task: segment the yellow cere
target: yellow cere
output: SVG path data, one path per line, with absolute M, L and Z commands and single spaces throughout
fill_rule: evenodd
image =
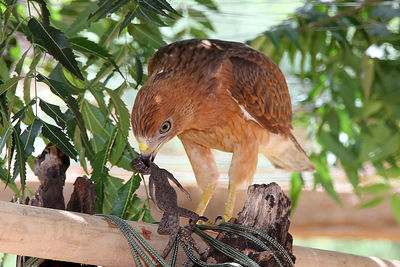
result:
M 141 152 L 145 152 L 149 151 L 149 147 L 146 143 L 142 142 L 139 143 L 139 148 Z

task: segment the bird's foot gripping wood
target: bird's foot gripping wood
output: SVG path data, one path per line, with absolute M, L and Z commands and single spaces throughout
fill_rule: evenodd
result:
M 164 258 L 167 256 L 173 245 L 178 234 L 179 234 L 182 241 L 187 245 L 197 249 L 197 246 L 190 234 L 199 219 L 204 221 L 208 219 L 190 210 L 178 206 L 177 201 L 177 196 L 176 192 L 169 182 L 171 180 L 190 198 L 189 194 L 176 179 L 171 173 L 164 169 L 159 168 L 155 163 L 149 161 L 149 165 L 146 165 L 141 158 L 135 158 L 131 164 L 132 168 L 138 172 L 144 174 L 150 174 L 149 181 L 149 189 L 150 195 L 155 204 L 164 212 L 163 216 L 159 224 L 158 231 L 159 234 L 170 234 L 170 239 L 162 254 Z M 181 227 L 179 223 L 179 217 L 184 217 L 190 219 L 189 227 L 185 228 Z

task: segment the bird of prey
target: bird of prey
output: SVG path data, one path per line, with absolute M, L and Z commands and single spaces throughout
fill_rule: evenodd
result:
M 315 168 L 292 134 L 292 112 L 290 96 L 284 76 L 278 66 L 264 54 L 242 43 L 210 39 L 191 39 L 172 43 L 161 48 L 151 57 L 148 67 L 148 80 L 138 92 L 131 115 L 132 128 L 139 145 L 143 160 L 153 160 L 161 146 L 176 136 L 181 140 L 193 169 L 197 183 L 203 192 L 196 213 L 203 215 L 218 181 L 219 174 L 212 149 L 233 153 L 229 173 L 228 195 L 224 215 L 225 220 L 231 218 L 238 189 L 251 183 L 256 170 L 259 152 L 264 154 L 275 167 L 291 171 L 311 171 Z

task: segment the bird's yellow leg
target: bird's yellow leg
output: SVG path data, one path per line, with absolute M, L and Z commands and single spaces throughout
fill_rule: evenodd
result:
M 235 205 L 235 202 L 237 194 L 237 185 L 236 187 L 235 183 L 229 182 L 228 189 L 228 196 L 225 208 L 223 219 L 226 221 L 227 221 L 231 218 L 233 214 L 233 210 Z
M 196 179 L 198 185 L 203 191 L 200 202 L 195 212 L 201 216 L 204 215 L 207 206 L 218 183 L 219 173 L 216 165 L 214 156 L 210 148 L 205 147 L 201 145 L 194 143 L 190 140 L 186 139 L 181 134 L 180 138 L 185 149 L 193 169 Z
M 253 138 L 245 139 L 243 138 L 241 143 L 235 145 L 232 158 L 231 165 L 229 171 L 229 177 L 228 196 L 224 214 L 223 218 L 226 222 L 232 217 L 236 198 L 238 190 L 244 188 L 252 182 L 254 174 L 256 170 L 258 158 L 258 143 Z
M 209 184 L 204 188 L 203 193 L 201 199 L 195 212 L 201 216 L 204 215 L 205 210 L 212 196 L 217 184 L 217 182 L 214 182 Z

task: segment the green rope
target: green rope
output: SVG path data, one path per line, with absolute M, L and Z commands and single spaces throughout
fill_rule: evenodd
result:
M 237 261 L 241 264 L 245 266 L 256 267 L 260 267 L 257 263 L 244 254 L 238 251 L 232 247 L 220 241 L 213 238 L 199 229 L 200 228 L 194 228 L 193 231 L 201 237 L 214 248 L 231 258 L 232 258 Z
M 177 240 L 174 243 L 174 245 L 171 253 L 170 266 L 175 266 L 176 259 L 177 257 L 179 245 L 179 241 L 178 243 Z
M 140 255 L 148 265 L 154 267 L 156 266 L 148 256 L 146 253 L 133 238 L 131 234 L 133 230 L 130 225 L 125 222 L 125 221 L 118 217 L 109 215 L 99 215 L 104 217 L 113 223 L 120 228 L 121 231 L 127 240 L 131 250 L 133 256 L 138 266 L 141 266 L 141 261 L 138 254 L 140 254 Z
M 269 247 L 264 244 L 261 240 L 245 232 L 236 230 L 226 226 L 220 224 L 221 225 L 200 225 L 196 226 L 200 229 L 205 230 L 217 230 L 229 232 L 242 236 L 258 245 L 259 246 L 264 250 L 272 253 L 272 255 L 277 263 L 280 267 L 283 267 L 283 265 L 277 256 L 273 253 Z
M 259 267 L 259 265 L 247 256 L 228 245 L 218 240 L 203 232 L 202 230 L 219 230 L 234 233 L 244 237 L 258 245 L 267 251 L 271 252 L 271 249 L 267 246 L 259 239 L 247 233 L 248 232 L 259 235 L 270 243 L 279 251 L 284 255 L 291 267 L 294 266 L 293 261 L 283 246 L 274 239 L 265 233 L 253 227 L 239 225 L 228 223 L 223 223 L 214 226 L 206 225 L 198 225 L 192 230 L 211 246 L 220 252 L 240 263 L 235 262 L 215 264 L 205 262 L 196 257 L 193 251 L 193 246 L 185 244 L 178 235 L 173 247 L 171 254 L 170 265 L 146 242 L 142 236 L 138 233 L 124 220 L 116 216 L 103 214 L 97 214 L 97 216 L 102 216 L 117 226 L 127 240 L 132 254 L 137 266 L 143 267 L 142 260 L 145 261 L 147 266 L 153 267 L 157 266 L 147 254 L 147 252 L 159 263 L 164 267 L 175 267 L 179 245 L 180 243 L 188 257 L 182 266 L 187 267 L 193 262 L 203 267 L 235 267 L 242 266 Z M 24 267 L 35 267 L 42 263 L 44 259 L 35 258 L 31 257 L 25 262 Z M 272 255 L 280 267 L 284 267 L 273 252 Z
M 183 248 L 184 248 L 186 255 L 187 253 L 188 258 L 185 262 L 183 266 L 189 266 L 190 263 L 193 262 L 203 267 L 238 267 L 243 265 L 241 265 L 233 262 L 229 263 L 225 263 L 215 264 L 209 263 L 202 261 L 194 255 L 193 251 L 191 246 L 186 245 L 182 240 L 181 241 L 179 236 L 178 235 L 178 240 Z M 211 239 L 213 238 L 211 237 L 210 237 Z
M 204 225 L 197 225 L 192 231 L 200 236 L 203 240 L 220 252 L 240 263 L 233 262 L 229 263 L 212 264 L 202 261 L 193 253 L 193 246 L 184 243 L 178 234 L 177 239 L 174 244 L 171 254 L 170 265 L 145 241 L 143 237 L 139 234 L 124 220 L 116 216 L 100 214 L 98 216 L 104 217 L 119 227 L 129 244 L 133 256 L 138 266 L 143 266 L 140 257 L 145 261 L 148 266 L 155 267 L 155 263 L 148 257 L 145 250 L 164 267 L 175 267 L 179 244 L 181 245 L 188 257 L 182 266 L 189 266 L 193 262 L 203 267 L 236 267 L 240 266 L 259 267 L 259 265 L 243 253 L 203 232 L 202 230 L 219 230 L 234 233 L 244 237 L 258 245 L 265 250 L 270 252 L 280 267 L 283 267 L 283 265 L 269 247 L 264 244 L 261 240 L 246 232 L 250 232 L 256 234 L 267 240 L 279 251 L 284 255 L 291 267 L 294 266 L 293 262 L 286 250 L 274 239 L 256 228 L 228 223 L 223 223 L 214 226 Z
M 25 267 L 37 267 L 42 263 L 46 260 L 45 259 L 33 257 L 29 257 L 31 258 L 27 259 L 23 265 Z
M 170 265 L 145 241 L 143 237 L 139 234 L 125 221 L 117 216 L 101 214 L 96 215 L 104 217 L 118 226 L 128 241 L 128 243 L 134 245 L 138 252 L 149 266 L 157 266 L 153 262 L 147 255 L 146 253 L 138 244 L 132 237 L 132 234 L 136 238 L 139 243 L 164 267 L 170 267 Z
M 256 228 L 252 227 L 234 224 L 225 222 L 226 223 L 221 223 L 222 226 L 227 226 L 240 231 L 248 231 L 252 233 L 256 234 L 262 237 L 272 244 L 276 249 L 282 253 L 287 260 L 291 267 L 295 266 L 290 256 L 284 247 L 278 242 L 273 238 L 264 232 Z

